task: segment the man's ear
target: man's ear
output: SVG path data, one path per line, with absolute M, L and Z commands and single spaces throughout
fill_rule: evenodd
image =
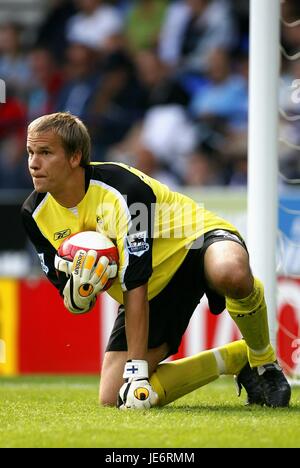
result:
M 82 160 L 82 152 L 80 151 L 77 152 L 72 154 L 72 156 L 70 158 L 70 164 L 72 168 L 76 168 L 76 167 L 80 166 L 81 158 Z

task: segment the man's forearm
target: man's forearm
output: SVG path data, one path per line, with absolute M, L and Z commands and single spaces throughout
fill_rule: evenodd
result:
M 145 285 L 134 290 L 127 292 L 125 298 L 125 321 L 128 350 L 128 359 L 146 359 L 148 347 L 149 314 L 149 305 L 147 297 L 147 288 Z

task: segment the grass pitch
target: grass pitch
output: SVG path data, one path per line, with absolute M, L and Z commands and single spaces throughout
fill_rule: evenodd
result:
M 225 378 L 200 389 L 163 408 L 143 412 L 129 411 L 119 411 L 113 408 L 100 408 L 97 403 L 98 381 L 97 377 L 22 377 L 18 378 L 0 378 L 0 447 L 104 447 L 108 448 L 133 447 L 191 448 L 198 447 L 300 447 L 300 388 L 294 388 L 290 409 L 275 409 L 256 407 L 244 407 L 242 398 L 236 397 L 232 379 Z

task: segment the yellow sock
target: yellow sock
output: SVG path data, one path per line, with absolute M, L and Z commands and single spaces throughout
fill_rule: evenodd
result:
M 238 374 L 243 367 L 244 367 L 248 360 L 247 355 L 247 346 L 244 340 L 240 340 L 228 344 L 216 349 L 219 351 L 225 364 L 225 368 L 222 373 L 225 375 L 234 375 Z
M 247 347 L 243 339 L 218 348 L 202 352 L 194 356 L 178 360 L 173 362 L 160 364 L 150 378 L 151 385 L 159 397 L 159 407 L 171 402 L 216 379 L 222 374 L 234 374 L 238 373 L 247 361 Z
M 254 367 L 275 361 L 276 357 L 273 349 L 270 343 L 269 334 L 267 313 L 267 309 L 264 297 L 264 289 L 262 283 L 255 277 L 253 291 L 249 296 L 243 299 L 236 299 L 226 298 L 226 306 L 228 311 L 240 330 L 248 346 L 248 357 L 251 367 Z

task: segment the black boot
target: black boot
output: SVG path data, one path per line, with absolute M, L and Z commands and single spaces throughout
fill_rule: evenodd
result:
M 264 405 L 265 403 L 263 388 L 259 377 L 255 369 L 251 369 L 249 363 L 247 363 L 240 372 L 235 378 L 239 397 L 241 393 L 242 387 L 244 387 L 247 393 L 247 397 L 246 404 L 249 405 L 255 404 L 260 405 Z

